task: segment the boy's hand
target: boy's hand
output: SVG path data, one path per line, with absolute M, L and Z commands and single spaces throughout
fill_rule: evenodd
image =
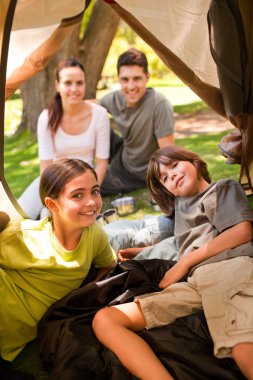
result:
M 118 251 L 118 255 L 119 261 L 125 261 L 131 259 L 132 259 L 140 253 L 144 248 L 134 247 L 132 248 L 130 248 L 122 249 Z
M 166 272 L 162 280 L 160 281 L 159 286 L 162 289 L 164 289 L 172 284 L 177 282 L 180 280 L 188 273 L 189 269 L 188 265 L 186 264 L 186 260 L 183 259 L 185 258 L 181 258 L 173 267 Z

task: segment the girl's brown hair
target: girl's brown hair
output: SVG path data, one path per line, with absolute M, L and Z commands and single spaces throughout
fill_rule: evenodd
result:
M 43 205 L 45 205 L 45 198 L 49 197 L 53 199 L 57 199 L 59 195 L 64 188 L 67 183 L 74 178 L 88 171 L 92 172 L 97 181 L 97 175 L 94 169 L 87 163 L 81 160 L 77 159 L 61 159 L 56 161 L 49 166 L 45 169 L 41 176 L 40 183 L 40 195 Z
M 53 135 L 55 134 L 60 123 L 63 113 L 62 101 L 59 92 L 56 92 L 49 106 L 48 111 L 49 119 L 48 123 L 48 127 L 50 128 Z M 59 82 L 60 76 L 60 72 L 65 68 L 73 67 L 77 67 L 81 69 L 85 76 L 85 70 L 83 65 L 77 60 L 73 58 L 69 58 L 69 59 L 64 60 L 59 63 L 56 70 L 56 78 L 57 82 Z
M 160 164 L 167 166 L 176 161 L 187 161 L 192 163 L 196 168 L 198 177 L 205 179 L 209 183 L 211 183 L 211 177 L 209 173 L 207 168 L 207 164 L 195 153 L 175 145 L 169 145 L 169 146 L 159 149 L 153 153 L 149 162 L 147 174 L 147 180 L 148 186 L 153 198 L 158 204 L 165 214 L 169 215 L 173 215 L 174 212 L 175 196 L 171 193 L 164 187 L 160 181 L 161 175 L 159 165 Z

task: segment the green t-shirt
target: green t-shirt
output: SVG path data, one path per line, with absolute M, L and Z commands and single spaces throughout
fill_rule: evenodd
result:
M 79 244 L 75 250 L 69 251 L 63 248 L 54 237 L 50 219 L 46 218 L 39 221 L 23 220 L 16 224 L 10 223 L 0 235 L 0 300 L 1 304 L 0 311 L 0 355 L 7 360 L 13 360 L 26 344 L 36 337 L 37 323 L 46 311 L 48 307 L 74 289 L 78 288 L 86 276 L 92 264 L 96 267 L 108 267 L 115 261 L 115 255 L 108 241 L 107 236 L 97 223 L 84 229 Z

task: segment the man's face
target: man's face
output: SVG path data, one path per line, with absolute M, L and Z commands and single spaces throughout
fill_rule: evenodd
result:
M 135 65 L 133 66 L 121 66 L 119 72 L 119 82 L 121 86 L 121 90 L 126 100 L 127 106 L 131 107 L 135 106 L 138 101 L 143 97 L 146 91 L 146 86 L 149 79 L 149 74 L 144 73 L 143 68 L 139 66 Z

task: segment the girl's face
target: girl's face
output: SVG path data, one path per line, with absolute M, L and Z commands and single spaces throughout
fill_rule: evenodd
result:
M 160 180 L 161 184 L 170 192 L 174 195 L 183 197 L 187 196 L 191 196 L 196 194 L 204 190 L 208 185 L 208 184 L 203 178 L 199 179 L 195 166 L 191 163 L 187 161 L 173 161 L 170 165 L 166 166 L 162 164 L 159 164 L 160 171 L 161 175 Z
M 68 104 L 74 104 L 78 103 L 84 99 L 85 93 L 85 76 L 83 71 L 78 67 L 68 67 L 62 69 L 59 73 L 59 81 L 56 81 L 56 89 L 60 94 L 62 101 L 63 105 Z
M 97 217 L 100 212 L 102 205 L 102 200 L 99 186 L 94 175 L 91 171 L 87 170 L 86 172 L 74 178 L 67 183 L 57 199 L 53 201 L 54 205 L 52 210 L 54 222 L 64 223 L 65 226 L 72 227 L 81 228 L 90 226 L 95 223 Z

